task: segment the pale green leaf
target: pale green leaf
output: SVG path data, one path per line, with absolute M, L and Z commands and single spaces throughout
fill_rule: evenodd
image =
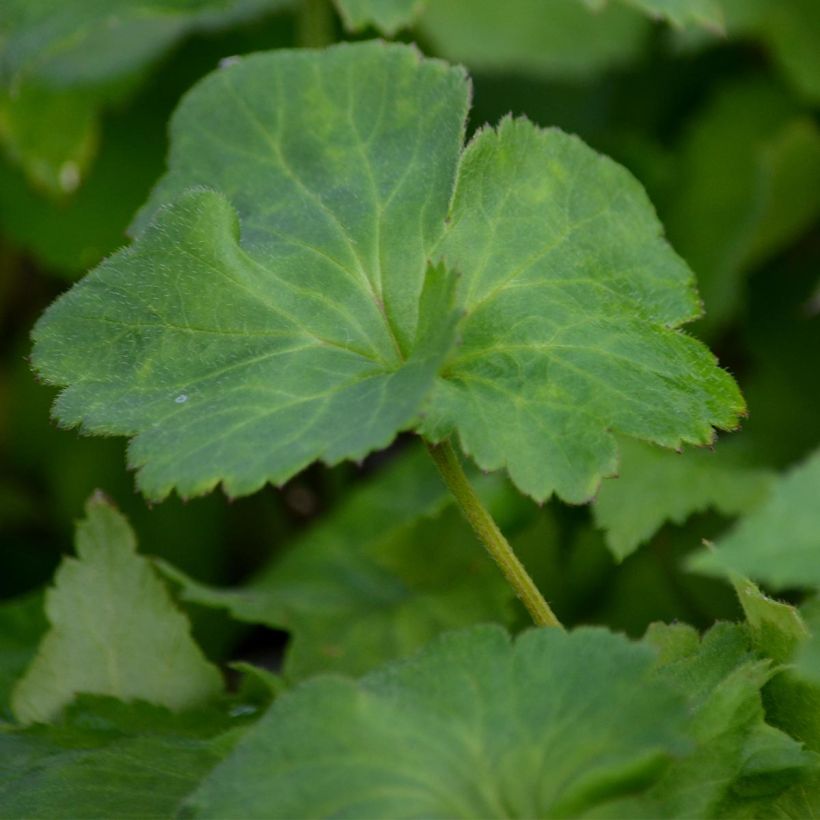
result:
M 59 818 L 149 820 L 174 818 L 181 802 L 231 749 L 239 736 L 229 723 L 208 713 L 179 716 L 143 703 L 123 704 L 96 698 L 82 698 L 57 725 L 0 729 L 0 817 L 16 820 L 23 817 L 40 820 Z
M 289 631 L 290 635 L 283 668 L 290 679 L 299 679 L 323 670 L 360 674 L 388 660 L 410 654 L 443 630 L 486 621 L 512 620 L 512 591 L 456 509 L 426 452 L 420 448 L 376 474 L 371 480 L 352 491 L 340 506 L 293 543 L 247 586 L 223 590 L 198 584 L 167 565 L 161 566 L 165 573 L 182 586 L 182 598 L 197 604 L 225 608 L 237 619 Z M 494 476 L 478 481 L 476 487 L 508 533 L 514 521 L 505 506 L 507 492 Z
M 619 4 L 612 4 L 594 14 L 578 0 L 433 0 L 426 5 L 417 27 L 436 54 L 464 64 L 476 71 L 510 72 L 554 78 L 584 78 L 630 63 L 639 56 L 649 33 L 649 25 L 642 15 Z
M 676 328 L 698 314 L 693 275 L 662 238 L 660 225 L 641 187 L 626 171 L 565 134 L 510 120 L 480 134 L 463 153 L 455 198 L 448 217 L 467 102 L 467 83 L 462 71 L 422 58 L 410 47 L 367 43 L 250 57 L 210 75 L 187 96 L 174 118 L 170 169 L 138 219 L 136 244 L 107 261 L 50 309 L 35 329 L 34 364 L 47 381 L 66 386 L 55 407 L 59 420 L 90 432 L 136 436 L 129 451 L 141 488 L 158 499 L 175 487 L 184 495 L 206 492 L 220 482 L 234 496 L 285 480 L 313 461 L 357 458 L 388 443 L 399 429 L 415 426 L 437 440 L 455 432 L 482 469 L 508 468 L 516 485 L 539 500 L 555 492 L 569 501 L 588 500 L 602 476 L 615 472 L 617 431 L 668 446 L 712 441 L 714 427 L 733 427 L 744 406 L 737 387 L 706 349 Z M 452 273 L 460 274 L 461 346 L 445 361 L 452 343 Z
M 335 0 L 346 27 L 350 30 L 357 31 L 368 26 L 374 26 L 386 34 L 391 36 L 401 29 L 411 26 L 429 0 Z
M 471 142 L 462 159 L 449 228 L 439 251 L 447 267 L 463 273 L 458 300 L 464 308 L 459 347 L 448 359 L 421 430 L 436 440 L 457 432 L 462 446 L 484 470 L 506 466 L 514 482 L 536 500 L 555 492 L 569 502 L 586 502 L 595 492 L 602 476 L 617 472 L 614 431 L 675 448 L 683 442 L 705 444 L 713 440 L 713 427 L 733 427 L 744 405 L 735 383 L 702 345 L 675 328 L 698 315 L 698 302 L 691 273 L 662 238 L 660 225 L 642 187 L 621 167 L 558 130 L 540 130 L 526 121 L 505 119 L 497 130 L 484 130 Z
M 332 677 L 318 678 L 281 697 L 188 802 L 194 817 L 290 817 L 325 816 L 386 817 L 517 817 L 574 816 L 621 793 L 643 789 L 656 778 L 671 756 L 684 750 L 685 703 L 661 680 L 649 685 L 652 652 L 602 630 L 585 629 L 568 634 L 556 629 L 533 630 L 512 642 L 499 627 L 478 627 L 442 636 L 411 661 L 389 666 L 356 682 Z
M 766 584 L 774 589 L 820 586 L 820 451 L 816 451 L 802 463 L 794 467 L 776 481 L 766 502 L 739 522 L 726 536 L 717 541 L 713 549 L 701 552 L 690 558 L 689 567 L 694 571 L 717 575 L 735 572 Z
M 604 530 L 607 544 L 617 559 L 623 559 L 654 535 L 667 520 L 682 525 L 691 514 L 713 508 L 728 516 L 734 516 L 750 511 L 765 498 L 773 476 L 768 471 L 749 467 L 737 458 L 730 447 L 718 446 L 716 450 L 688 450 L 681 454 L 658 449 L 638 442 L 626 440 L 619 442 L 620 462 L 618 479 L 603 483 L 592 508 L 596 524 Z
M 54 587 L 47 592 L 45 608 L 51 627 L 42 640 L 36 655 L 12 694 L 12 708 L 17 718 L 26 723 L 49 720 L 81 693 L 108 695 L 124 700 L 138 699 L 175 709 L 197 705 L 217 695 L 222 687 L 219 671 L 206 660 L 191 637 L 188 621 L 172 602 L 165 587 L 146 560 L 136 554 L 136 539 L 124 517 L 102 498 L 95 495 L 86 506 L 86 518 L 78 525 L 76 537 L 77 557 L 65 557 L 55 577 Z

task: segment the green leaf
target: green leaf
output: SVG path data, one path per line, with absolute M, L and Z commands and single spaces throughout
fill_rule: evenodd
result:
M 345 25 L 348 30 L 357 31 L 372 25 L 391 37 L 400 29 L 410 26 L 422 11 L 428 0 L 335 0 Z
M 86 94 L 48 90 L 29 85 L 14 95 L 0 90 L 0 143 L 10 161 L 19 165 L 32 183 L 53 195 L 67 195 L 77 189 L 97 149 L 98 129 L 95 101 Z
M 190 635 L 188 620 L 174 606 L 167 591 L 146 560 L 136 554 L 136 540 L 126 520 L 100 496 L 94 496 L 86 507 L 87 518 L 78 525 L 76 537 L 77 558 L 65 558 L 57 573 L 54 587 L 46 594 L 46 614 L 52 627 L 42 640 L 37 654 L 13 692 L 12 707 L 17 718 L 26 723 L 51 719 L 79 693 L 110 695 L 124 700 L 139 699 L 174 709 L 197 705 L 217 695 L 222 689 L 220 673 L 206 660 Z
M 617 559 L 622 560 L 654 535 L 667 520 L 682 525 L 690 515 L 713 507 L 728 517 L 748 512 L 758 505 L 766 496 L 772 477 L 768 471 L 747 466 L 735 456 L 730 446 L 719 446 L 715 452 L 706 450 L 688 451 L 682 454 L 660 450 L 638 442 L 626 440 L 619 442 L 620 460 L 618 479 L 603 483 L 592 508 L 597 526 L 605 530 L 607 544 Z
M 510 120 L 476 138 L 464 152 L 448 219 L 467 101 L 467 83 L 462 71 L 420 58 L 411 47 L 365 43 L 250 57 L 210 75 L 186 97 L 174 119 L 170 170 L 137 220 L 137 243 L 108 260 L 49 310 L 35 329 L 34 365 L 47 381 L 66 386 L 54 408 L 59 420 L 90 432 L 136 436 L 129 451 L 141 487 L 151 498 L 207 492 L 221 481 L 229 495 L 251 493 L 267 481 L 282 482 L 316 459 L 358 458 L 389 443 L 399 429 L 415 426 L 437 441 L 455 432 L 483 470 L 506 466 L 518 487 L 539 500 L 555 492 L 568 501 L 586 501 L 616 464 L 615 431 L 669 446 L 712 441 L 712 426 L 733 427 L 744 406 L 737 387 L 705 348 L 676 329 L 699 311 L 692 275 L 661 237 L 661 228 L 642 189 L 626 171 L 567 135 Z M 461 345 L 445 362 L 453 337 L 452 272 L 460 273 Z
M 196 713 L 180 717 L 144 703 L 123 704 L 95 698 L 82 698 L 57 725 L 0 729 L 0 818 L 55 818 L 59 817 L 152 819 L 174 817 L 182 800 L 231 749 L 239 736 L 224 720 L 215 721 L 211 715 Z
M 712 332 L 732 319 L 742 303 L 744 275 L 787 246 L 808 229 L 820 214 L 820 128 L 803 114 L 782 90 L 767 79 L 747 78 L 724 87 L 691 124 L 681 146 L 680 171 L 667 215 L 669 237 L 698 275 L 706 310 L 704 327 Z
M 48 626 L 43 611 L 43 597 L 39 592 L 5 602 L 0 605 L 0 720 L 9 716 L 9 702 L 14 685 L 24 672 L 35 654 L 41 638 Z
M 811 637 L 799 649 L 795 660 L 797 674 L 803 678 L 815 684 L 820 685 L 820 598 L 814 598 L 802 608 L 802 614 L 803 618 Z
M 285 655 L 285 674 L 295 680 L 324 670 L 360 674 L 386 661 L 412 653 L 442 631 L 479 622 L 512 620 L 512 592 L 459 514 L 427 454 L 419 447 L 349 493 L 340 506 L 294 542 L 248 585 L 234 589 L 220 589 L 196 583 L 168 565 L 161 565 L 166 575 L 182 585 L 182 598 L 197 604 L 225 608 L 239 620 L 286 630 L 292 634 Z M 490 476 L 476 484 L 484 499 L 503 525 L 515 523 L 506 506 L 509 489 Z
M 698 304 L 691 274 L 662 238 L 661 227 L 640 185 L 622 168 L 559 130 L 540 130 L 525 121 L 504 120 L 497 131 L 485 130 L 472 141 L 462 159 L 449 230 L 439 250 L 448 268 L 464 272 L 459 299 L 466 312 L 460 328 L 461 344 L 448 360 L 421 431 L 437 441 L 457 430 L 463 449 L 486 471 L 506 466 L 517 487 L 539 500 L 555 492 L 566 501 L 584 502 L 594 494 L 602 477 L 617 471 L 616 431 L 674 448 L 683 442 L 705 444 L 713 440 L 712 426 L 733 427 L 744 405 L 735 384 L 704 347 L 675 329 L 698 314 Z
M 557 629 L 533 630 L 512 642 L 499 627 L 478 627 L 442 636 L 411 661 L 389 666 L 356 682 L 332 677 L 314 679 L 280 698 L 231 755 L 193 795 L 187 808 L 197 817 L 287 817 L 304 816 L 417 817 L 575 816 L 615 795 L 640 789 L 653 781 L 671 756 L 685 749 L 683 731 L 687 717 L 682 701 L 662 682 L 649 686 L 652 652 L 602 630 L 584 629 L 568 635 Z
M 218 28 L 247 20 L 283 5 L 282 0 L 154 0 L 148 5 L 135 4 L 132 0 L 106 0 L 105 4 L 90 0 L 77 0 L 69 4 L 56 0 L 5 0 L 0 14 L 0 43 L 3 49 L 2 77 L 15 87 L 30 77 L 59 88 L 104 84 L 132 75 L 157 59 L 183 37 L 192 32 Z
M 795 608 L 767 597 L 745 578 L 734 576 L 733 581 L 745 613 L 752 643 L 758 652 L 771 658 L 782 667 L 766 688 L 767 711 L 771 722 L 806 744 L 809 749 L 820 753 L 820 685 L 796 675 L 791 663 L 795 655 L 810 643 L 809 629 Z
M 719 0 L 624 0 L 630 5 L 643 11 L 656 18 L 666 20 L 678 27 L 682 28 L 692 25 L 700 26 L 718 33 L 722 33 L 724 29 L 723 11 Z
M 815 103 L 820 101 L 820 8 L 814 0 L 721 0 L 724 8 L 729 33 L 733 35 L 758 37 L 766 44 L 774 60 L 778 64 L 797 90 L 808 100 Z
M 112 258 L 56 305 L 38 330 L 37 363 L 50 380 L 74 383 L 58 400 L 61 419 L 97 432 L 138 433 L 130 451 L 142 489 L 158 499 L 175 487 L 185 495 L 208 491 L 221 479 L 230 495 L 254 492 L 267 481 L 282 482 L 319 457 L 331 463 L 387 446 L 398 430 L 412 424 L 450 342 L 448 281 L 441 272 L 424 273 L 432 245 L 442 231 L 460 144 L 468 87 L 462 71 L 420 59 L 411 48 L 367 44 L 337 47 L 322 53 L 285 51 L 248 58 L 215 73 L 188 95 L 174 118 L 171 169 L 142 218 L 193 185 L 216 187 L 229 194 L 200 190 L 187 193 L 162 212 L 131 249 Z M 92 366 L 87 351 L 98 351 L 104 337 L 111 356 Z
M 603 807 L 596 815 L 619 818 L 682 818 L 723 816 L 722 806 L 738 792 L 761 791 L 767 794 L 780 794 L 813 762 L 796 740 L 766 724 L 760 689 L 773 674 L 768 661 L 757 659 L 752 652 L 747 634 L 741 626 L 723 623 L 709 630 L 701 640 L 693 628 L 682 625 L 653 624 L 645 640 L 660 652 L 656 667 L 656 678 L 678 689 L 688 699 L 691 717 L 690 727 L 696 746 L 692 753 L 668 767 L 658 782 L 641 796 L 631 796 Z
M 811 456 L 778 479 L 765 503 L 743 519 L 709 551 L 697 553 L 688 561 L 690 570 L 713 575 L 735 572 L 766 584 L 774 589 L 820 586 L 820 472 L 820 451 L 815 451 Z
M 438 0 L 427 4 L 417 27 L 436 53 L 450 60 L 463 63 L 476 71 L 511 72 L 554 78 L 586 78 L 632 62 L 641 52 L 649 31 L 648 23 L 640 14 L 615 3 L 596 13 L 590 12 L 580 0 L 507 0 L 503 3 L 491 0 Z

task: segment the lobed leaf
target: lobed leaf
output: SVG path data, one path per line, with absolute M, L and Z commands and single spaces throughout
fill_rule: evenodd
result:
M 497 627 L 477 627 L 438 638 L 412 661 L 391 665 L 356 682 L 336 677 L 318 678 L 281 697 L 191 798 L 187 809 L 194 817 L 283 817 L 306 816 L 409 817 L 575 816 L 625 791 L 638 790 L 652 782 L 671 756 L 684 750 L 686 713 L 683 702 L 665 683 L 648 684 L 652 652 L 602 630 L 584 629 L 568 635 L 552 628 L 530 631 L 513 642 Z
M 25 723 L 50 720 L 79 693 L 109 695 L 124 700 L 138 699 L 175 709 L 197 705 L 217 695 L 222 689 L 221 675 L 205 658 L 191 637 L 188 621 L 174 606 L 164 586 L 147 561 L 136 554 L 136 538 L 124 518 L 101 497 L 92 497 L 86 508 L 87 518 L 78 525 L 76 539 L 77 558 L 65 558 L 58 571 L 53 588 L 46 595 L 45 611 L 51 627 L 42 639 L 37 654 L 13 691 L 12 708 L 16 718 Z
M 35 329 L 34 365 L 45 379 L 66 387 L 54 407 L 59 420 L 86 432 L 135 436 L 128 454 L 144 493 L 160 499 L 175 487 L 183 496 L 206 492 L 221 481 L 229 495 L 251 493 L 267 481 L 282 482 L 313 461 L 358 458 L 389 443 L 400 429 L 415 428 L 436 441 L 455 433 L 483 470 L 507 466 L 514 483 L 538 500 L 555 492 L 568 501 L 586 501 L 617 463 L 613 431 L 669 446 L 712 441 L 714 427 L 733 428 L 744 406 L 737 387 L 705 348 L 676 329 L 699 312 L 691 273 L 662 238 L 660 225 L 641 187 L 626 171 L 565 134 L 511 119 L 477 137 L 459 158 L 469 88 L 464 74 L 405 47 L 362 42 L 328 49 L 256 55 L 213 73 L 186 97 L 173 120 L 170 168 L 134 225 L 138 238 L 51 307 Z M 456 299 L 460 345 L 452 353 Z

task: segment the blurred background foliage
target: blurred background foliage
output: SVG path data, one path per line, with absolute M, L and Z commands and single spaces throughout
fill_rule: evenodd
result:
M 288 484 L 229 503 L 219 494 L 182 504 L 177 498 L 151 508 L 135 493 L 122 439 L 93 439 L 56 429 L 48 418 L 54 392 L 36 383 L 27 367 L 30 328 L 39 314 L 65 287 L 126 241 L 129 221 L 163 170 L 169 117 L 180 97 L 196 80 L 232 56 L 262 49 L 311 46 L 384 34 L 415 42 L 424 53 L 466 64 L 475 80 L 471 130 L 511 112 L 574 133 L 628 167 L 648 189 L 672 243 L 697 273 L 706 314 L 690 331 L 704 338 L 739 381 L 751 414 L 742 431 L 720 439 L 720 465 L 702 470 L 695 453 L 661 458 L 625 447 L 621 479 L 608 481 L 593 507 L 536 506 L 513 493 L 498 476 L 485 479 L 483 492 L 564 623 L 600 623 L 640 635 L 651 621 L 681 619 L 701 627 L 739 614 L 734 593 L 726 583 L 681 571 L 682 558 L 756 504 L 773 474 L 802 459 L 820 440 L 820 229 L 820 5 L 814 0 L 703 0 L 692 13 L 676 14 L 676 4 L 636 0 L 428 0 L 339 0 L 338 11 L 326 0 L 5 0 L 0 9 L 0 521 L 2 556 L 0 621 L 26 623 L 35 640 L 41 629 L 29 597 L 47 584 L 61 555 L 70 549 L 74 522 L 94 488 L 102 488 L 130 518 L 144 552 L 158 556 L 180 587 L 208 653 L 222 658 L 245 657 L 272 664 L 289 633 L 288 674 L 298 678 L 321 669 L 361 670 L 419 645 L 442 627 L 500 617 L 515 626 L 526 620 L 444 496 L 444 491 L 409 436 L 361 465 L 315 466 Z M 629 504 L 626 530 L 617 531 L 619 480 Z M 679 458 L 678 477 L 664 485 L 669 459 Z

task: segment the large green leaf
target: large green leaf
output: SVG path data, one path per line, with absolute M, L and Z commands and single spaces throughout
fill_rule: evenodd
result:
M 388 660 L 414 652 L 443 630 L 485 621 L 511 621 L 513 593 L 461 517 L 428 456 L 420 447 L 376 474 L 370 481 L 351 492 L 337 509 L 289 546 L 288 550 L 246 586 L 225 590 L 198 584 L 167 565 L 162 565 L 166 574 L 182 585 L 183 599 L 202 605 L 227 608 L 236 619 L 290 631 L 284 671 L 293 680 L 324 670 L 361 674 Z M 514 529 L 516 515 L 506 503 L 511 492 L 492 475 L 477 482 L 478 490 L 505 530 Z
M 49 382 L 67 386 L 55 405 L 59 420 L 90 432 L 136 436 L 129 451 L 141 487 L 150 497 L 207 492 L 220 481 L 233 496 L 285 480 L 316 459 L 358 458 L 390 441 L 399 429 L 415 426 L 438 441 L 454 432 L 484 470 L 507 466 L 516 485 L 539 500 L 554 492 L 571 501 L 586 501 L 617 462 L 613 431 L 671 446 L 712 441 L 712 426 L 733 427 L 744 406 L 736 386 L 705 348 L 676 329 L 699 312 L 691 273 L 669 247 L 644 192 L 630 174 L 569 136 L 510 119 L 478 136 L 464 152 L 449 217 L 469 87 L 462 71 L 420 57 L 411 47 L 366 43 L 250 57 L 212 74 L 185 98 L 173 121 L 170 169 L 138 219 L 135 246 L 109 259 L 48 311 L 35 330 L 34 365 Z M 460 345 L 445 362 L 452 342 L 452 273 L 459 273 Z
M 568 635 L 554 628 L 530 631 L 512 643 L 499 627 L 478 627 L 442 636 L 411 661 L 393 665 L 355 682 L 335 677 L 318 678 L 282 696 L 190 800 L 189 809 L 197 817 L 302 817 L 306 816 L 415 817 L 574 816 L 614 796 L 644 787 L 655 779 L 671 756 L 684 750 L 684 702 L 662 681 L 649 686 L 652 652 L 601 630 L 584 629 Z
M 820 586 L 820 451 L 815 451 L 811 456 L 778 479 L 765 503 L 740 521 L 727 535 L 719 540 L 712 549 L 698 553 L 689 561 L 689 567 L 695 571 L 718 575 L 733 571 L 764 583 L 775 589 Z
M 43 638 L 36 656 L 13 692 L 12 709 L 21 722 L 45 721 L 53 717 L 79 693 L 110 695 L 124 700 L 139 699 L 176 709 L 199 704 L 218 694 L 222 689 L 220 673 L 208 663 L 191 637 L 188 621 L 174 606 L 164 586 L 145 559 L 137 555 L 134 535 L 124 518 L 101 497 L 92 497 L 86 508 L 87 518 L 78 525 L 76 540 L 77 558 L 65 558 L 57 573 L 54 587 L 47 593 L 45 609 L 52 628 Z
M 209 712 L 178 716 L 144 703 L 123 704 L 105 699 L 84 697 L 55 725 L 0 729 L 0 817 L 15 820 L 19 818 L 128 818 L 150 820 L 174 817 L 182 800 L 230 750 L 240 735 L 231 724 L 241 724 Z
M 591 12 L 580 0 L 485 0 L 437 0 L 426 5 L 416 28 L 430 44 L 434 52 L 451 60 L 464 63 L 472 70 L 524 74 L 555 78 L 584 78 L 631 62 L 640 54 L 648 33 L 649 25 L 642 15 L 615 3 L 596 13 Z
M 713 507 L 725 515 L 733 516 L 748 512 L 764 499 L 772 479 L 771 472 L 746 466 L 729 447 L 719 446 L 715 452 L 707 450 L 687 451 L 682 454 L 661 450 L 638 442 L 626 440 L 618 443 L 621 457 L 618 479 L 603 483 L 592 508 L 596 524 L 605 530 L 607 544 L 618 559 L 623 559 L 655 534 L 667 520 L 681 525 L 692 514 Z

